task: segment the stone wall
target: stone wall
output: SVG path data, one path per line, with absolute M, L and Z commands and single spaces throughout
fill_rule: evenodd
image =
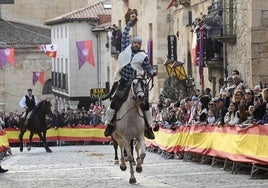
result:
M 1 90 L 0 97 L 0 103 L 5 103 L 5 112 L 13 112 L 16 110 L 22 111 L 18 105 L 21 98 L 26 94 L 28 88 L 33 88 L 33 94 L 36 95 L 39 101 L 51 96 L 42 95 L 42 91 L 43 87 L 39 81 L 34 86 L 32 82 L 33 72 L 45 72 L 45 80 L 51 78 L 51 58 L 47 57 L 44 53 L 35 49 L 29 50 L 31 49 L 24 50 L 18 49 L 15 51 L 16 55 L 16 65 L 15 67 L 7 63 L 4 68 L 0 70 L 0 92 Z
M 259 84 L 260 81 L 264 82 L 268 82 L 268 76 L 267 69 L 268 55 L 268 47 L 267 20 L 268 7 L 267 2 L 260 0 L 237 0 L 236 31 L 237 41 L 235 45 L 228 45 L 227 50 L 228 56 L 228 72 L 230 73 L 233 69 L 237 69 L 241 72 L 241 76 L 245 83 L 249 88 L 253 88 L 254 86 Z

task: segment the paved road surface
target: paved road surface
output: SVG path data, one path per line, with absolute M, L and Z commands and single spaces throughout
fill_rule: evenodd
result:
M 35 147 L 29 152 L 26 149 L 21 153 L 17 147 L 11 148 L 13 155 L 5 158 L 2 162 L 2 167 L 10 169 L 6 174 L 0 174 L 0 188 L 32 188 L 36 187 L 57 188 L 65 187 L 63 188 L 113 188 L 118 187 L 122 188 L 131 187 L 139 188 L 140 187 L 145 188 L 149 187 L 156 188 L 196 188 L 194 187 L 203 188 L 239 188 L 241 187 L 268 188 L 268 179 L 254 179 L 250 178 L 249 174 L 238 173 L 237 175 L 233 175 L 230 171 L 225 171 L 219 167 L 211 167 L 210 165 L 200 164 L 193 162 L 186 162 L 182 160 L 174 159 L 165 159 L 156 153 L 148 152 L 143 167 L 143 173 L 135 173 L 137 184 L 129 185 L 129 168 L 123 173 L 119 168 L 119 166 L 114 164 L 113 148 L 112 145 L 88 145 L 86 146 L 71 146 L 51 147 L 54 153 L 46 153 L 43 148 Z

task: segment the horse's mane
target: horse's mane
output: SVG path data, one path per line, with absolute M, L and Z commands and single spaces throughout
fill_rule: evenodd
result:
M 37 104 L 36 109 L 40 109 L 44 102 L 45 104 L 46 100 L 43 100 L 41 101 Z
M 34 106 L 34 109 L 32 111 L 33 114 L 37 113 L 41 108 L 42 107 L 44 103 L 49 102 L 47 100 L 43 100 L 39 102 L 35 108 Z

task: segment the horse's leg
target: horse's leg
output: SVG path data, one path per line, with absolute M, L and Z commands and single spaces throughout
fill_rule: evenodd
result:
M 46 136 L 47 131 L 44 131 L 43 134 L 44 143 L 43 141 L 44 145 L 45 148 L 47 153 L 48 152 L 51 153 L 52 151 L 49 147 L 47 143 Z
M 133 154 L 134 148 L 134 140 L 133 138 L 130 142 L 131 153 L 133 157 L 133 164 L 135 167 L 136 163 L 136 162 L 134 158 L 134 152 Z M 137 156 L 138 156 L 138 155 L 137 154 Z
M 46 131 L 44 131 L 43 134 L 43 136 L 41 132 L 38 133 L 38 135 L 42 141 L 45 149 L 46 149 L 46 152 L 50 152 L 51 153 L 52 152 L 50 148 L 49 148 L 47 143 L 46 140 Z
M 131 145 L 130 147 L 131 141 L 124 141 L 125 151 L 126 149 L 127 155 L 127 159 L 129 163 L 130 167 L 130 176 L 131 174 L 129 181 L 130 184 L 132 184 L 136 183 L 136 179 L 134 175 L 133 160 L 133 156 L 131 150 Z
M 133 164 L 135 167 L 136 163 L 134 159 L 134 155 L 133 153 L 134 147 L 134 142 L 133 138 L 130 142 L 130 145 L 131 153 L 133 157 Z M 128 158 L 127 160 L 128 155 L 126 149 L 124 149 L 124 156 L 126 161 L 128 161 Z
M 137 156 L 137 162 L 136 171 L 138 172 L 142 172 L 142 166 L 144 159 L 146 155 L 145 150 L 145 141 L 144 137 L 140 137 L 138 140 L 138 141 L 135 147 L 137 154 L 138 158 Z M 139 155 L 139 151 L 141 151 L 140 153 Z
M 124 147 L 122 145 L 118 145 L 120 146 L 120 168 L 123 172 L 124 171 L 127 169 L 124 156 Z
M 140 151 L 139 153 L 140 149 L 140 143 L 138 142 L 136 142 L 135 147 L 136 154 L 137 156 L 136 161 L 140 160 L 139 159 Z
M 34 133 L 32 132 L 30 132 L 29 140 L 29 144 L 27 149 L 28 149 L 29 152 L 31 149 L 32 144 L 32 140 Z
M 115 153 L 115 155 L 114 160 L 115 160 L 114 164 L 119 164 L 118 155 L 118 144 L 113 138 L 113 145 Z
M 23 136 L 26 131 L 21 128 L 20 135 L 19 133 L 20 146 L 20 150 L 22 153 L 23 149 Z

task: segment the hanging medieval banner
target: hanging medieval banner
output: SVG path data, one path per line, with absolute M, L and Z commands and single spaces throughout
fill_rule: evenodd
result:
M 177 61 L 177 40 L 175 35 L 168 35 L 168 59 L 170 59 L 176 61 Z

